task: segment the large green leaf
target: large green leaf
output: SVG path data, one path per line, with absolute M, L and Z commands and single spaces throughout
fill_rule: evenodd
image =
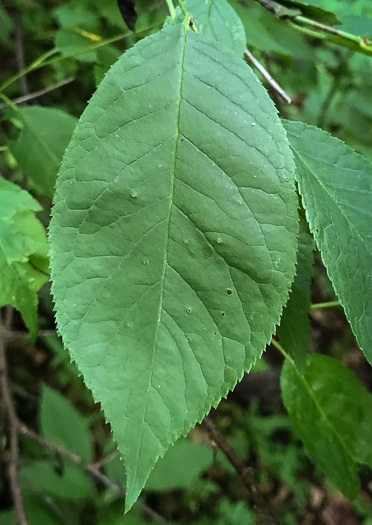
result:
M 372 295 L 371 291 L 372 273 L 372 237 L 371 233 L 372 215 L 372 167 L 367 161 L 342 142 L 319 129 L 302 123 L 297 123 L 287 121 L 285 125 L 294 154 L 297 168 L 296 175 L 308 222 L 335 290 L 342 305 L 360 346 L 370 363 L 372 363 Z
M 360 489 L 356 462 L 372 465 L 372 451 L 371 447 L 372 435 L 371 421 L 372 417 L 372 396 L 350 370 L 337 360 L 324 356 L 314 355 L 309 358 L 306 370 L 303 376 L 298 372 L 293 362 L 287 359 L 283 368 L 281 382 L 283 400 L 288 411 L 295 431 L 304 443 L 311 457 L 327 474 L 347 497 L 354 498 Z
M 108 72 L 78 124 L 59 176 L 50 233 L 53 281 L 58 326 L 65 343 L 82 372 L 97 401 L 101 403 L 125 461 L 127 480 L 127 509 L 135 501 L 158 457 L 218 403 L 260 356 L 280 318 L 295 271 L 297 240 L 297 199 L 294 188 L 292 159 L 284 132 L 271 100 L 245 62 L 222 46 L 188 30 L 182 25 L 171 26 L 133 46 Z
M 185 4 L 192 15 L 198 30 L 200 32 L 226 46 L 240 56 L 242 56 L 246 47 L 246 39 L 244 27 L 238 15 L 226 0 L 186 0 Z
M 313 241 L 309 231 L 305 219 L 301 217 L 300 222 L 299 242 L 297 260 L 297 270 L 288 302 L 283 312 L 280 325 L 278 332 L 281 342 L 300 370 L 304 370 L 306 363 L 306 357 L 308 350 L 310 338 L 310 321 L 308 315 L 310 308 L 310 286 L 313 263 Z
M 18 139 L 10 144 L 11 151 L 28 180 L 31 188 L 40 194 L 52 198 L 57 174 L 60 167 L 63 154 L 71 138 L 77 119 L 67 113 L 57 109 L 33 106 L 20 109 L 16 115 L 21 120 L 23 128 Z
M 11 304 L 21 312 L 24 322 L 34 337 L 36 335 L 37 319 L 37 291 L 48 279 L 48 266 L 46 236 L 43 227 L 35 216 L 35 212 L 41 211 L 41 207 L 29 194 L 10 182 L 0 178 L 0 273 L 1 277 L 0 286 L 0 306 Z

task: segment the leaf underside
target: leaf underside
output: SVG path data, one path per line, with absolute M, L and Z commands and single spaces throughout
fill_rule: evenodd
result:
M 368 361 L 372 364 L 372 296 L 371 292 L 372 272 L 372 167 L 366 160 L 343 143 L 322 130 L 305 124 L 286 121 L 285 126 L 295 156 L 296 168 L 296 176 L 310 228 L 321 254 L 323 261 L 338 297 L 344 308 L 347 318 Z
M 221 46 L 179 25 L 168 27 L 139 43 L 119 60 L 107 74 L 81 119 L 65 156 L 58 182 L 50 233 L 52 277 L 58 327 L 97 401 L 101 403 L 124 458 L 127 476 L 127 509 L 134 503 L 156 461 L 179 436 L 185 433 L 225 396 L 262 353 L 277 324 L 295 272 L 297 241 L 297 199 L 294 188 L 293 164 L 285 133 L 267 94 L 243 61 Z

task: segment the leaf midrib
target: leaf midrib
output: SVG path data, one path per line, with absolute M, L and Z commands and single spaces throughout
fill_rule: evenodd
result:
M 139 458 L 142 445 L 144 423 L 146 418 L 147 409 L 150 389 L 154 367 L 154 361 L 156 356 L 158 336 L 164 296 L 164 285 L 166 270 L 168 263 L 168 253 L 170 230 L 170 219 L 173 202 L 174 189 L 175 185 L 175 177 L 176 163 L 179 140 L 179 128 L 181 108 L 184 71 L 184 67 L 186 43 L 186 39 L 188 30 L 184 29 L 184 34 L 182 51 L 182 55 L 180 63 L 180 71 L 179 94 L 177 101 L 176 120 L 175 145 L 173 155 L 173 163 L 171 175 L 171 189 L 169 199 L 169 204 L 167 218 L 168 220 L 166 245 L 164 253 L 162 276 L 160 280 L 161 284 L 161 290 L 157 315 L 157 321 L 156 330 L 154 336 L 154 343 L 150 370 L 149 379 L 145 395 L 144 414 L 142 420 L 139 438 L 139 442 L 134 478 L 136 481 L 139 467 Z
M 310 385 L 307 381 L 304 375 L 300 373 L 293 359 L 289 356 L 287 356 L 287 360 L 291 365 L 295 371 L 298 376 L 300 381 L 307 392 L 315 407 L 322 419 L 326 422 L 328 427 L 338 440 L 348 456 L 355 462 L 355 460 L 352 452 L 349 448 L 347 444 L 337 430 L 334 425 L 331 421 L 326 413 L 323 409 Z

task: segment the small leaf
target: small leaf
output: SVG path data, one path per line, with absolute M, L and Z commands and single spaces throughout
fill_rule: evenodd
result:
M 91 63 L 96 61 L 96 52 L 94 49 L 90 49 L 96 42 L 93 41 L 75 30 L 63 28 L 56 32 L 55 39 L 55 47 L 64 57 L 72 57 L 81 62 Z M 93 37 L 99 38 L 98 34 Z
M 334 13 L 328 10 L 324 9 L 324 0 L 283 0 L 280 2 L 291 8 L 291 7 L 300 9 L 300 14 L 322 23 L 331 25 L 335 25 L 340 23 L 338 16 Z
M 95 494 L 93 484 L 87 475 L 83 470 L 66 459 L 60 458 L 58 464 L 54 464 L 52 460 L 48 461 L 38 461 L 21 468 L 20 474 L 22 482 L 28 485 L 37 491 L 41 491 L 58 498 L 73 500 L 79 500 L 94 497 Z M 59 415 L 55 414 L 57 420 Z
M 108 72 L 78 124 L 59 176 L 50 233 L 54 293 L 59 331 L 96 399 L 100 401 L 125 461 L 127 480 L 127 509 L 132 506 L 157 460 L 180 435 L 187 433 L 228 392 L 261 355 L 278 322 L 295 272 L 298 220 L 292 160 L 285 134 L 270 98 L 243 60 L 217 43 L 176 24 L 136 44 Z
M 371 291 L 372 273 L 372 237 L 371 233 L 372 215 L 372 167 L 366 160 L 342 142 L 319 129 L 305 124 L 286 121 L 285 126 L 294 153 L 297 168 L 296 175 L 308 222 L 337 295 L 360 345 L 368 360 L 372 365 L 372 295 Z
M 186 0 L 185 3 L 188 10 L 192 15 L 196 26 L 199 32 L 224 45 L 242 57 L 246 46 L 246 39 L 244 27 L 238 15 L 226 0 Z
M 65 148 L 68 144 L 77 121 L 76 118 L 58 109 L 34 106 L 18 109 L 16 116 L 22 120 L 23 128 L 18 139 L 10 144 L 10 149 L 28 180 L 31 188 L 34 188 L 37 193 L 52 198 L 54 191 L 55 182 Z
M 116 61 L 123 53 L 118 49 L 113 46 L 107 45 L 97 50 L 97 63 L 95 66 L 94 70 L 96 85 L 100 83 L 108 70 Z
M 310 321 L 308 315 L 310 308 L 310 286 L 313 263 L 313 241 L 306 222 L 301 216 L 300 223 L 299 244 L 297 258 L 297 270 L 288 302 L 283 312 L 280 326 L 278 332 L 282 345 L 295 361 L 297 367 L 302 371 L 306 365 L 306 359 L 310 338 Z
M 83 417 L 67 399 L 60 394 L 44 385 L 42 391 L 40 414 L 40 427 L 45 438 L 53 442 L 58 443 L 77 455 L 87 462 L 92 462 L 92 448 L 91 437 L 88 424 Z
M 85 6 L 77 4 L 73 5 L 64 4 L 54 10 L 54 15 L 61 27 L 65 28 L 78 27 L 85 30 L 95 32 L 99 30 L 99 19 L 97 15 Z
M 372 417 L 372 397 L 355 375 L 340 362 L 326 356 L 314 355 L 310 357 L 303 377 L 288 358 L 283 367 L 281 382 L 283 401 L 288 411 L 295 431 L 304 443 L 309 454 L 318 466 L 333 480 L 336 485 L 348 498 L 353 499 L 359 492 L 359 481 L 356 462 L 372 465 L 372 453 L 371 449 L 372 433 L 371 421 Z
M 24 321 L 32 336 L 36 336 L 37 320 L 37 292 L 48 279 L 48 263 L 46 237 L 45 232 L 41 224 L 35 216 L 35 212 L 41 211 L 41 207 L 29 194 L 10 182 L 0 178 L 0 272 L 1 276 L 0 297 L 0 306 L 11 304 L 21 312 Z
M 161 491 L 170 490 L 178 488 L 188 488 L 198 475 L 212 463 L 212 451 L 204 445 L 198 443 L 194 443 L 185 439 L 180 439 L 166 452 L 163 458 L 159 460 L 151 474 L 144 488 L 150 491 Z

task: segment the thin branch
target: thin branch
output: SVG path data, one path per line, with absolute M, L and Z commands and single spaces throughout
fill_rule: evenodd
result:
M 286 24 L 298 31 L 311 37 L 327 41 L 343 47 L 348 48 L 360 53 L 372 56 L 372 40 L 364 37 L 355 35 L 338 29 L 334 27 L 300 15 L 295 14 L 291 15 L 282 4 L 273 0 L 255 0 L 261 5 L 280 19 Z
M 338 301 L 329 301 L 331 302 L 316 303 L 312 304 L 310 308 L 311 310 L 328 308 L 333 307 L 341 306 L 340 302 Z
M 28 521 L 23 503 L 19 482 L 18 472 L 19 460 L 18 435 L 18 421 L 10 391 L 6 353 L 6 341 L 3 334 L 8 332 L 11 326 L 13 309 L 7 306 L 5 314 L 5 320 L 0 319 L 0 385 L 3 403 L 5 410 L 5 414 L 9 424 L 10 446 L 10 457 L 8 471 L 11 492 L 17 519 L 20 525 L 28 525 Z
M 31 339 L 31 335 L 29 332 L 23 331 L 9 331 L 4 333 L 5 340 L 30 339 Z M 36 336 L 39 338 L 52 336 L 56 336 L 58 335 L 56 330 L 39 330 Z
M 281 96 L 283 100 L 289 104 L 291 104 L 292 100 L 291 98 L 280 86 L 273 78 L 270 74 L 264 67 L 253 55 L 247 48 L 244 53 L 248 59 L 255 67 L 267 81 L 276 92 Z
M 24 52 L 23 35 L 21 18 L 21 14 L 19 12 L 15 12 L 12 17 L 14 26 L 15 50 L 16 54 L 17 68 L 19 72 L 23 71 L 25 68 L 25 61 Z M 26 77 L 23 76 L 19 78 L 19 86 L 21 94 L 25 96 L 29 93 L 28 85 Z
M 15 104 L 21 104 L 40 97 L 52 91 L 60 88 L 74 81 L 76 79 L 73 77 L 69 77 L 61 81 L 55 83 L 47 87 L 26 95 L 18 97 L 14 99 L 9 101 L 10 103 Z M 0 104 L 0 109 L 6 108 L 8 104 Z M 21 77 L 24 78 L 26 77 Z
M 23 423 L 19 422 L 18 427 L 19 433 L 28 438 L 36 442 L 42 447 L 52 451 L 69 460 L 95 479 L 107 488 L 113 490 L 120 498 L 125 499 L 125 492 L 119 484 L 113 481 L 99 470 L 101 466 L 102 461 L 106 462 L 113 459 L 114 455 L 118 455 L 116 451 L 110 454 L 100 462 L 91 464 L 86 462 L 79 456 L 73 453 L 62 446 L 52 442 L 46 439 L 42 436 L 36 433 Z M 165 519 L 143 502 L 137 501 L 135 505 L 139 507 L 146 515 L 155 521 L 164 525 L 170 525 Z
M 218 430 L 211 419 L 207 415 L 203 421 L 211 439 L 225 456 L 233 467 L 247 490 L 249 499 L 254 507 L 255 517 L 258 524 L 267 525 L 276 525 L 276 520 L 271 515 L 267 503 L 263 501 L 260 493 L 256 489 L 252 481 L 249 470 L 239 458 L 229 445 L 222 434 Z

